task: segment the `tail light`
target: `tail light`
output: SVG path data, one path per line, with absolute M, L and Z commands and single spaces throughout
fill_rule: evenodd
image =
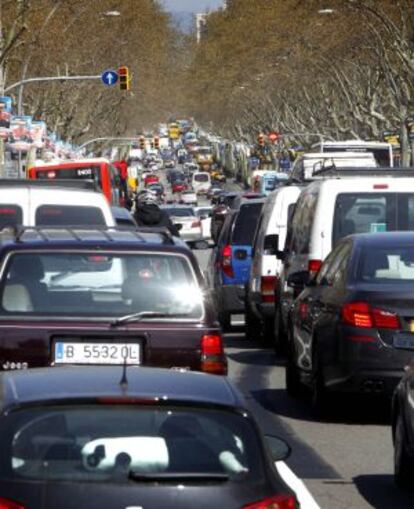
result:
M 262 302 L 267 303 L 275 303 L 275 292 L 276 276 L 261 276 L 261 294 Z
M 359 328 L 363 328 L 398 329 L 400 325 L 398 316 L 394 313 L 384 310 L 376 308 L 372 308 L 367 302 L 352 302 L 344 305 L 342 309 L 342 318 L 345 323 Z
M 201 338 L 201 365 L 202 371 L 213 374 L 225 375 L 227 372 L 227 365 L 224 353 L 222 339 L 221 335 L 217 334 L 205 335 Z
M 232 265 L 232 247 L 229 245 L 225 245 L 222 251 L 222 259 L 221 266 L 222 264 L 222 269 L 225 275 L 232 278 L 234 277 L 234 273 Z
M 312 274 L 310 275 L 315 275 L 319 270 L 322 264 L 322 260 L 312 259 L 308 261 L 308 271 Z
M 297 507 L 295 497 L 291 495 L 279 495 L 270 497 L 254 503 L 247 505 L 243 506 L 243 509 L 296 509 Z
M 2 498 L 0 498 L 0 509 L 26 509 L 24 508 L 26 507 L 21 504 Z
M 201 226 L 201 222 L 199 220 L 197 221 L 192 222 L 191 227 L 194 228 L 199 227 Z

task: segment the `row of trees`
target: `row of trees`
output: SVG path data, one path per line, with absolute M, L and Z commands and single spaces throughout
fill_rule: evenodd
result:
M 315 141 L 311 136 L 295 137 L 293 133 L 317 132 L 332 138 L 362 137 L 379 139 L 384 130 L 399 129 L 404 162 L 408 163 L 409 143 L 406 121 L 414 112 L 414 2 L 406 0 L 227 0 L 227 8 L 212 13 L 208 18 L 206 31 L 200 44 L 176 31 L 168 15 L 154 0 L 0 0 L 0 90 L 14 82 L 34 76 L 99 74 L 102 70 L 127 64 L 133 72 L 132 92 L 122 93 L 116 88 L 108 89 L 98 82 L 74 82 L 25 85 L 23 100 L 25 113 L 46 120 L 49 126 L 76 142 L 96 136 L 130 134 L 174 115 L 189 115 L 229 137 L 253 141 L 258 132 L 274 130 L 292 134 L 292 139 L 305 143 Z
M 44 83 L 25 85 L 23 99 L 24 113 L 47 121 L 49 126 L 64 137 L 78 142 L 87 137 L 135 133 L 143 127 L 163 118 L 169 106 L 169 79 L 174 69 L 171 63 L 177 34 L 171 24 L 168 14 L 164 12 L 155 0 L 12 0 L 0 0 L 0 86 L 2 90 L 9 85 L 23 79 L 36 76 L 85 75 L 97 75 L 106 69 L 115 69 L 121 65 L 129 65 L 133 78 L 131 92 L 123 93 L 116 86 L 112 89 L 106 88 L 98 81 Z M 17 103 L 19 92 L 16 88 L 13 92 Z
M 379 139 L 383 131 L 399 129 L 404 164 L 409 162 L 409 140 L 407 132 L 407 118 L 414 113 L 414 3 L 410 0 L 282 0 L 228 0 L 226 9 L 211 14 L 208 19 L 206 32 L 201 44 L 194 46 L 194 57 L 188 73 L 195 78 L 187 104 L 196 117 L 203 122 L 211 122 L 227 136 L 244 137 L 252 141 L 259 131 L 276 130 L 285 133 L 318 132 L 335 139 L 357 137 Z M 301 142 L 312 142 L 312 137 L 300 137 Z

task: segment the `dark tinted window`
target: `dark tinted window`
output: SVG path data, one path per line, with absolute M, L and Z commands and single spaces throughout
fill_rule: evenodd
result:
M 256 203 L 252 204 L 245 204 L 241 206 L 234 225 L 232 236 L 232 245 L 252 245 L 255 233 L 260 215 L 263 205 L 262 203 Z
M 92 225 L 105 226 L 106 224 L 102 211 L 96 207 L 73 206 L 61 205 L 43 205 L 37 208 L 35 220 L 37 226 L 54 226 L 67 225 L 71 226 L 88 225 Z
M 205 173 L 197 173 L 193 175 L 193 180 L 197 182 L 208 182 L 209 180 L 209 175 Z
M 22 225 L 23 221 L 23 212 L 20 206 L 14 205 L 0 204 L 0 229 L 7 226 L 13 226 Z
M 366 282 L 379 283 L 408 283 L 412 284 L 414 280 L 414 242 L 410 245 L 395 245 L 382 247 L 380 246 L 367 246 L 362 250 L 358 267 L 357 279 Z
M 102 405 L 66 406 L 22 409 L 10 413 L 0 424 L 1 441 L 0 478 L 4 479 L 103 483 L 112 482 L 130 484 L 128 473 L 132 471 L 138 474 L 211 473 L 229 474 L 230 479 L 254 479 L 258 481 L 264 476 L 258 436 L 250 420 L 235 412 L 193 408 L 121 406 Z
M 195 216 L 195 211 L 191 208 L 165 208 L 167 209 L 162 209 L 170 216 L 178 217 L 182 217 Z
M 337 196 L 334 218 L 333 236 L 332 240 L 334 245 L 342 237 L 355 233 L 370 233 L 390 231 L 409 231 L 414 229 L 414 193 L 345 193 Z
M 302 194 L 298 201 L 292 221 L 292 250 L 299 254 L 307 254 L 309 250 L 312 226 L 316 209 L 318 197 L 318 193 L 309 191 Z

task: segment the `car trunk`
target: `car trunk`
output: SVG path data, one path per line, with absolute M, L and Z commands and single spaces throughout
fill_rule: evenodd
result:
M 273 493 L 266 493 L 263 484 L 239 483 L 226 481 L 222 482 L 202 481 L 192 483 L 177 480 L 163 484 L 152 482 L 137 483 L 133 481 L 124 484 L 107 482 L 93 483 L 56 482 L 38 483 L 34 482 L 26 483 L 15 483 L 7 482 L 7 486 L 0 485 L 4 498 L 22 503 L 24 509 L 77 509 L 87 505 L 88 509 L 101 509 L 103 500 L 106 509 L 159 509 L 163 507 L 182 509 L 194 509 L 194 501 L 197 500 L 197 509 L 210 509 L 216 505 L 230 509 L 240 509 L 243 505 L 257 500 Z
M 2 322 L 0 326 L 2 337 L 0 349 L 0 360 L 2 369 L 13 369 L 25 367 L 38 367 L 52 365 L 77 364 L 123 364 L 124 350 L 117 351 L 113 345 L 124 345 L 131 364 L 170 368 L 180 367 L 195 370 L 201 370 L 201 340 L 204 335 L 217 334 L 217 330 L 196 323 L 147 321 L 112 328 L 108 323 L 89 322 L 46 322 L 20 321 L 18 322 Z M 86 351 L 84 345 L 89 345 Z M 135 355 L 138 351 L 138 361 Z

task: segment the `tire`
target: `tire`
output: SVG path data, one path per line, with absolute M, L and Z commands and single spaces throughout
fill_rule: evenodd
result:
M 264 319 L 262 323 L 261 324 L 261 334 L 264 345 L 269 347 L 274 345 L 275 343 L 274 332 L 273 322 L 268 319 Z
M 229 332 L 231 329 L 231 318 L 229 313 L 225 312 L 220 312 L 219 315 L 219 321 L 221 325 L 223 332 Z
M 311 391 L 311 402 L 313 410 L 317 416 L 325 416 L 328 406 L 329 399 L 325 384 L 324 378 L 320 364 L 319 356 L 316 350 L 313 357 L 313 379 Z
M 246 338 L 251 340 L 256 341 L 260 340 L 260 322 L 251 311 L 247 307 L 245 315 L 245 332 Z
M 396 484 L 401 488 L 405 489 L 413 487 L 414 477 L 414 458 L 407 455 L 407 442 L 405 428 L 403 418 L 401 412 L 400 412 L 397 417 L 395 429 L 394 448 L 394 479 Z
M 290 353 L 289 353 L 286 365 L 285 374 L 286 390 L 289 396 L 296 398 L 300 396 L 303 392 L 303 386 L 300 380 L 300 377 L 298 369 L 295 365 Z
M 286 353 L 287 349 L 286 333 L 283 328 L 283 323 L 281 315 L 281 311 L 279 307 L 276 307 L 275 312 L 274 324 L 273 333 L 273 345 L 274 349 L 277 354 L 282 354 Z

